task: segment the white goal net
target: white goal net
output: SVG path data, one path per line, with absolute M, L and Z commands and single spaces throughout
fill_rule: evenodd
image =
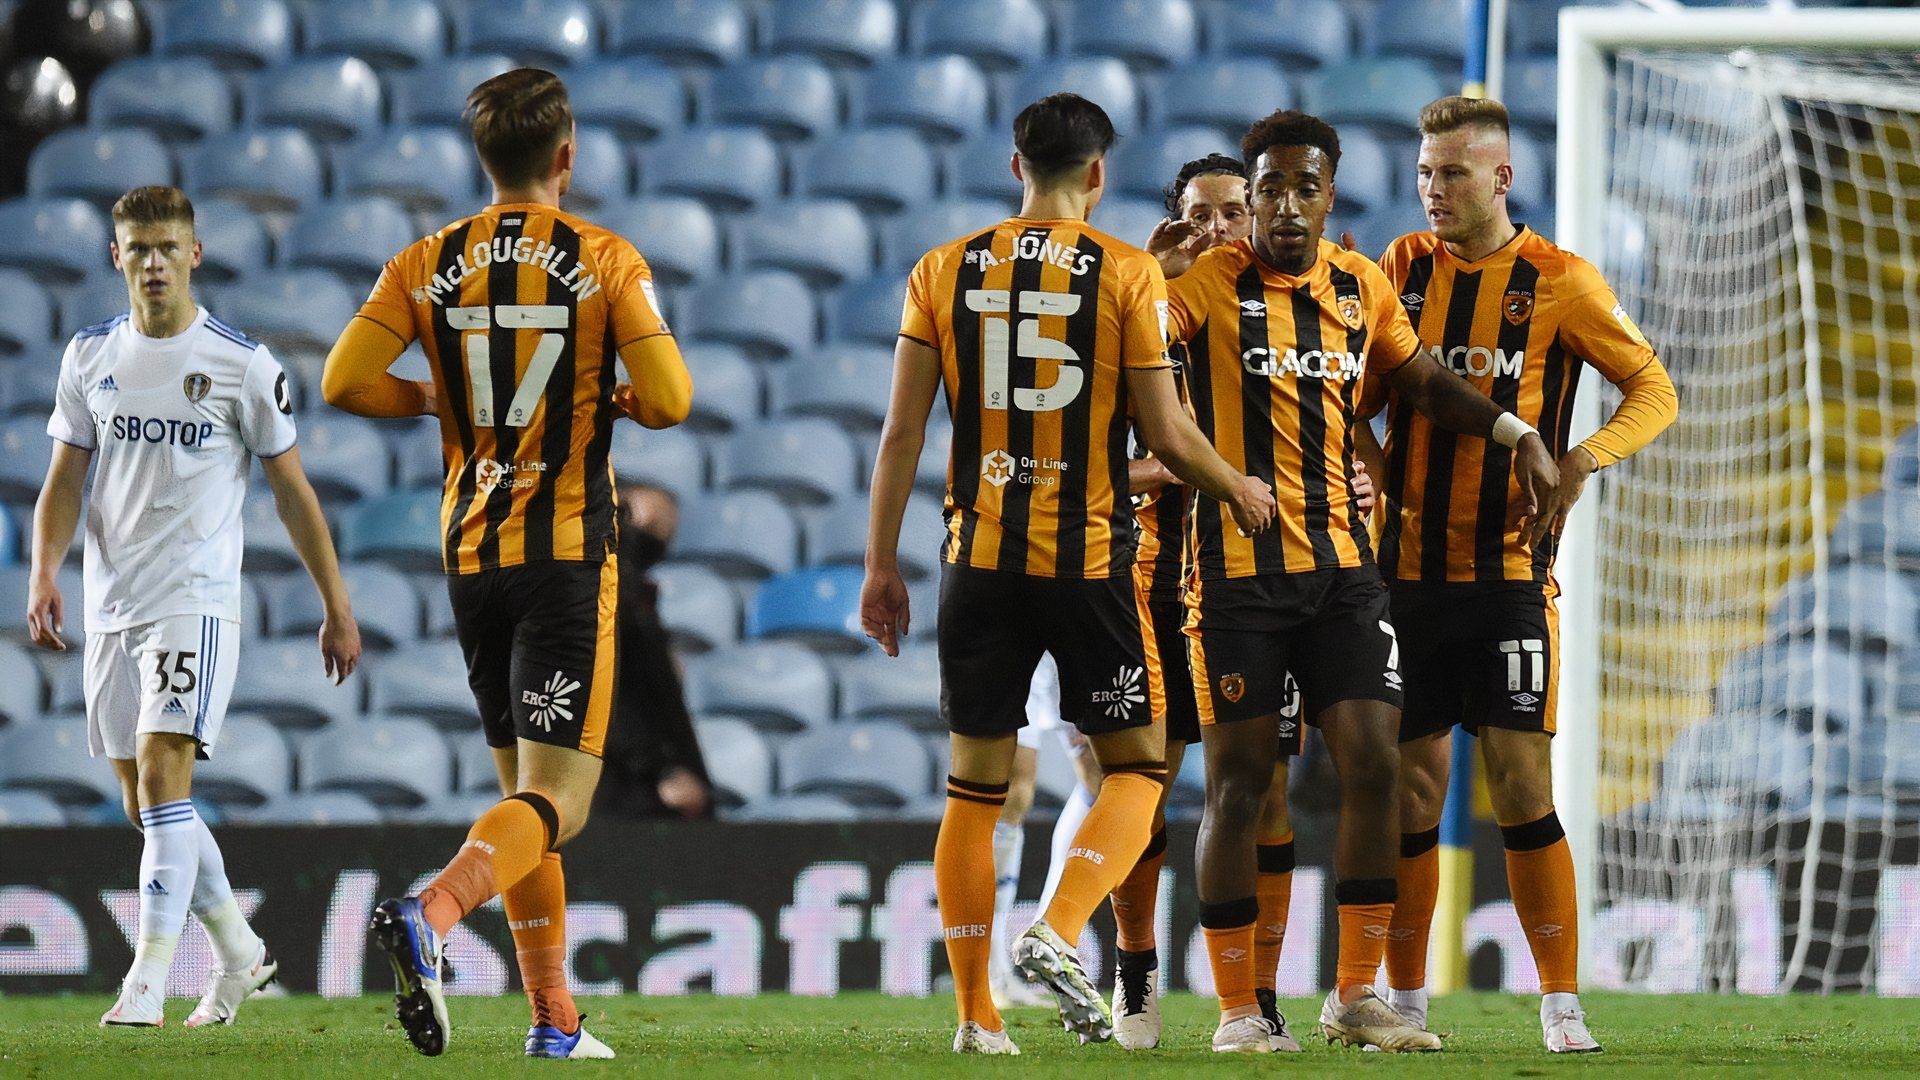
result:
M 1593 800 L 1597 807 L 1589 981 L 1634 989 L 1920 993 L 1920 635 L 1920 459 L 1916 455 L 1916 348 L 1920 330 L 1920 51 L 1872 45 L 1689 43 L 1658 35 L 1607 46 L 1603 135 L 1605 239 L 1593 255 L 1674 375 L 1681 418 L 1653 447 L 1609 472 L 1595 492 L 1593 602 L 1585 629 L 1597 644 Z M 1606 387 L 1602 415 L 1619 399 Z

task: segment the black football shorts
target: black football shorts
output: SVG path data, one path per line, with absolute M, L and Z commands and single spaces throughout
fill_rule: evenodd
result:
M 1553 586 L 1529 582 L 1395 582 L 1390 587 L 1393 620 L 1400 633 L 1406 690 L 1401 735 L 1403 743 L 1430 736 L 1459 725 L 1474 733 L 1483 727 L 1552 733 L 1556 730 L 1558 625 Z

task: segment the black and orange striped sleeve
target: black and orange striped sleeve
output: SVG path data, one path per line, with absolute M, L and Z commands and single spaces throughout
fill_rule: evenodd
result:
M 1422 343 L 1405 310 L 1389 277 L 1378 265 L 1362 258 L 1355 261 L 1370 330 L 1366 374 L 1370 376 L 1386 376 L 1399 369 L 1421 352 Z
M 1174 280 L 1166 282 L 1167 302 L 1166 336 L 1169 343 L 1184 343 L 1190 341 L 1206 321 L 1206 301 L 1203 282 L 1204 275 L 1197 266 Z
M 604 279 L 611 339 L 618 350 L 645 338 L 671 333 L 664 321 L 649 266 L 631 241 L 607 232 L 595 255 Z
M 1565 294 L 1555 298 L 1563 308 L 1559 329 L 1560 340 L 1567 350 L 1592 366 L 1623 391 L 1623 400 L 1610 419 L 1582 444 L 1601 467 L 1612 465 L 1646 446 L 1677 417 L 1678 399 L 1671 380 L 1654 350 L 1595 267 L 1583 259 L 1569 255 L 1567 269 L 1556 285 Z
M 1130 259 L 1118 284 L 1119 317 L 1121 321 L 1120 364 L 1123 368 L 1147 369 L 1172 367 L 1172 361 L 1167 352 L 1170 311 L 1167 282 L 1156 260 L 1141 253 Z
M 936 350 L 940 349 L 940 337 L 938 331 L 933 294 L 934 260 L 933 252 L 921 258 L 909 276 L 903 310 L 899 335 Z

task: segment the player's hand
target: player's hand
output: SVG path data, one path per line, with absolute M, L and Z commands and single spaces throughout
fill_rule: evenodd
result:
M 1358 251 L 1353 234 L 1349 231 L 1343 231 L 1340 235 L 1340 244 L 1343 249 L 1349 251 Z
M 40 580 L 37 576 L 29 585 L 27 620 L 31 640 L 36 645 L 54 651 L 64 651 L 68 647 L 60 635 L 64 632 L 64 600 L 56 584 L 50 580 Z
M 1211 247 L 1211 233 L 1199 226 L 1183 219 L 1163 218 L 1149 236 L 1146 250 L 1160 263 L 1164 276 L 1170 278 L 1177 277 L 1190 269 L 1195 259 Z
M 1227 504 L 1242 537 L 1252 537 L 1271 526 L 1277 510 L 1277 502 L 1272 487 L 1268 482 L 1252 476 L 1243 476 L 1235 485 Z
M 898 639 L 908 635 L 910 622 L 909 595 L 897 567 L 883 569 L 869 568 L 863 582 L 860 601 L 860 614 L 862 627 L 867 636 L 876 641 L 888 656 L 898 656 Z
M 1514 468 L 1524 502 L 1522 518 L 1523 528 L 1530 536 L 1535 534 L 1540 524 L 1553 516 L 1551 504 L 1556 497 L 1560 478 L 1559 470 L 1540 436 L 1535 432 L 1526 432 L 1515 447 Z
M 1597 469 L 1598 464 L 1592 453 L 1583 447 L 1577 445 L 1558 461 L 1558 482 L 1548 499 L 1546 508 L 1533 520 L 1527 537 L 1530 545 L 1538 545 L 1548 535 L 1558 536 L 1562 531 L 1568 515 L 1581 496 L 1587 479 Z
M 362 652 L 360 633 L 356 622 L 351 615 L 328 615 L 317 633 L 326 673 L 339 685 L 356 669 Z
M 1353 463 L 1353 472 L 1351 480 L 1354 496 L 1354 505 L 1362 515 L 1370 515 L 1376 503 L 1376 489 L 1364 462 L 1357 458 Z
M 421 416 L 436 416 L 438 398 L 436 384 L 430 380 L 417 381 L 415 385 L 419 387 L 423 402 Z

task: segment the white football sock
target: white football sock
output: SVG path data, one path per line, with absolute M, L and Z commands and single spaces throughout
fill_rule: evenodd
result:
M 196 813 L 198 866 L 191 899 L 191 909 L 202 925 L 212 945 L 218 969 L 228 972 L 238 972 L 250 966 L 259 951 L 260 939 L 248 924 L 234 896 L 225 872 L 223 855 L 208 826 Z
M 137 981 L 157 986 L 163 985 L 184 924 L 198 871 L 198 815 L 190 801 L 183 799 L 140 810 L 140 817 L 145 839 L 139 870 L 140 903 L 134 964 L 130 976 Z
M 1049 870 L 1043 893 L 1039 902 L 1039 910 L 1044 912 L 1050 904 L 1074 840 L 1082 823 L 1093 805 L 1094 795 L 1081 784 L 1076 784 L 1075 789 L 1063 807 L 1056 821 L 1051 838 Z
M 1422 1027 L 1426 1026 L 1429 1003 L 1429 992 L 1426 987 L 1408 990 L 1390 989 L 1388 993 L 1388 1005 L 1403 1017 Z
M 1542 994 L 1541 1017 L 1543 1026 L 1553 1017 L 1567 1011 L 1579 1011 L 1580 1006 L 1577 994 L 1559 992 Z
M 1024 846 L 1025 832 L 1022 824 L 1001 821 L 996 824 L 994 832 L 994 862 L 996 874 L 995 908 L 991 931 L 990 972 L 995 979 L 1004 980 L 1014 976 L 1011 957 L 1006 941 L 1007 931 L 1006 920 L 1017 897 Z

